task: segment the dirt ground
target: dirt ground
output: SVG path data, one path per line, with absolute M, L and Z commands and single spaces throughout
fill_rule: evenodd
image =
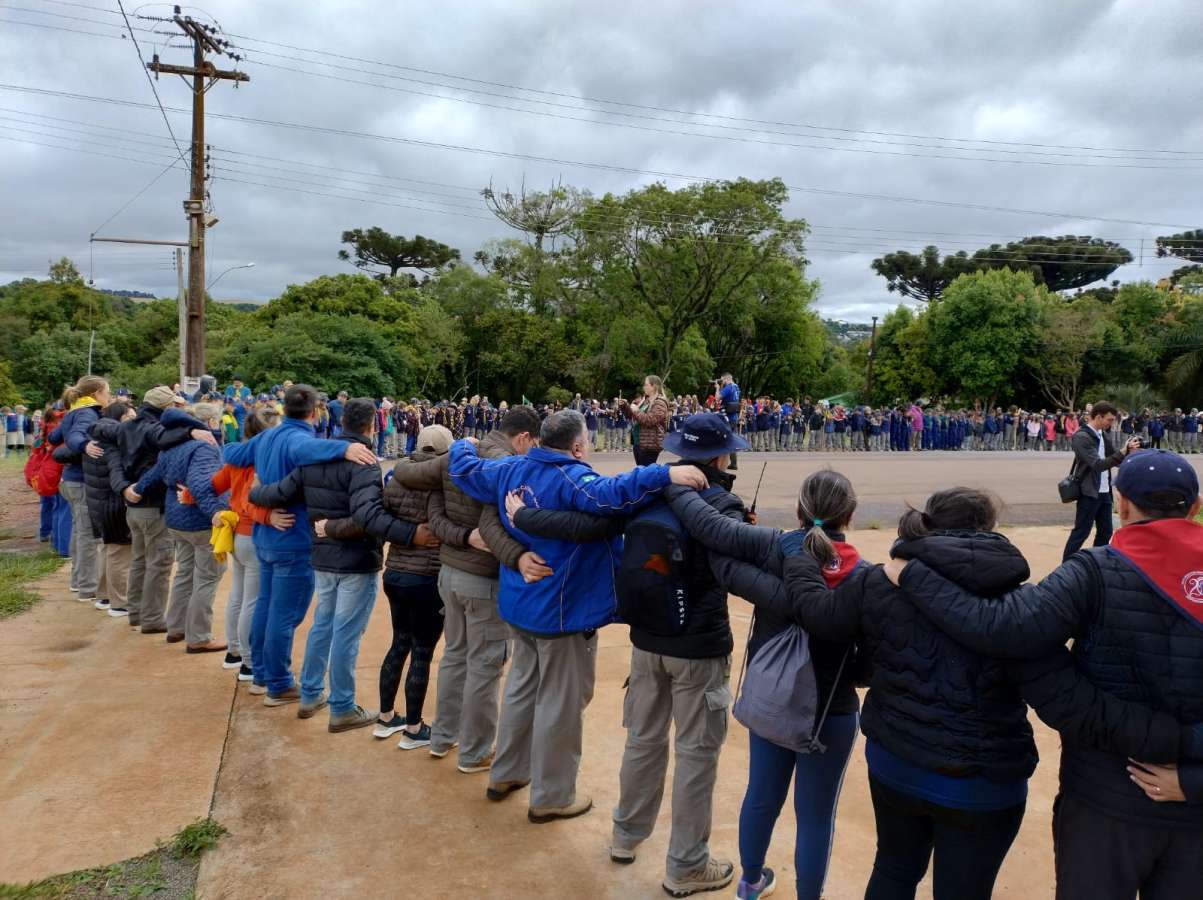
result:
M 199 898 L 243 897 L 250 886 L 260 898 L 393 897 L 416 888 L 472 898 L 551 897 L 646 898 L 660 896 L 669 809 L 666 802 L 656 831 L 632 867 L 613 866 L 606 853 L 623 741 L 621 700 L 630 646 L 622 626 L 601 632 L 596 696 L 586 715 L 586 739 L 579 789 L 594 798 L 594 812 L 574 821 L 534 827 L 525 820 L 525 792 L 497 805 L 484 800 L 485 775 L 459 775 L 452 756 L 438 762 L 423 751 L 404 752 L 364 731 L 329 735 L 324 713 L 308 721 L 297 720 L 294 707 L 266 709 L 212 656 L 192 656 L 75 601 L 62 570 L 39 585 L 46 601 L 0 628 L 0 882 L 20 882 L 139 855 L 184 824 L 210 813 L 231 832 L 201 865 Z M 869 560 L 883 560 L 892 537 L 891 510 L 922 499 L 936 485 L 962 482 L 990 486 L 1019 510 L 1038 513 L 1069 458 L 932 457 L 830 459 L 852 477 L 869 512 L 852 538 Z M 1059 741 L 1033 719 L 1043 761 L 1033 779 L 1024 827 L 1004 866 L 996 896 L 1026 898 L 1052 896 L 1050 821 Z M 860 898 L 871 864 L 875 839 L 862 747 L 857 744 L 842 793 L 827 900 Z M 721 761 L 711 846 L 716 855 L 737 858 L 737 821 L 747 770 L 747 732 L 733 721 Z M 765 522 L 788 523 L 797 481 L 825 459 L 772 457 L 758 504 Z M 1043 526 L 1008 529 L 1039 577 L 1058 563 L 1068 511 L 1056 503 Z M 389 640 L 388 607 L 379 600 L 363 643 L 358 666 L 360 703 L 375 707 L 377 671 Z M 793 817 L 787 808 L 776 831 L 768 862 L 782 877 L 778 896 L 792 896 Z M 734 597 L 730 600 L 739 666 L 751 607 Z M 741 463 L 740 493 L 750 498 L 760 467 L 751 456 Z M 611 472 L 626 466 L 625 458 L 600 457 L 597 468 Z M 294 658 L 299 668 L 307 623 L 298 632 Z M 224 586 L 216 610 L 215 633 L 222 634 Z M 426 718 L 434 714 L 432 682 Z

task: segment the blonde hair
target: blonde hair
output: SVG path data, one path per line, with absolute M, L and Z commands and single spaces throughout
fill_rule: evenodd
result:
M 105 378 L 95 375 L 87 375 L 82 377 L 73 385 L 66 388 L 62 396 L 62 399 L 67 409 L 83 397 L 93 397 L 98 393 L 108 388 L 108 383 Z
M 665 396 L 663 381 L 659 375 L 650 374 L 645 376 L 645 383 L 649 383 L 654 387 L 655 396 Z

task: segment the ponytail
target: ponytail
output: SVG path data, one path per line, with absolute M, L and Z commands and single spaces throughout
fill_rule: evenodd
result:
M 931 494 L 922 512 L 910 507 L 899 521 L 898 533 L 900 538 L 907 541 L 917 540 L 940 531 L 963 531 L 986 532 L 995 530 L 1001 505 L 995 495 L 985 491 L 964 487 L 956 487 Z
M 826 566 L 838 560 L 838 555 L 828 531 L 837 532 L 846 527 L 855 511 L 857 504 L 857 498 L 850 481 L 843 475 L 831 469 L 825 469 L 811 474 L 803 482 L 799 490 L 797 506 L 797 516 L 800 524 L 808 530 L 803 547 L 822 566 Z

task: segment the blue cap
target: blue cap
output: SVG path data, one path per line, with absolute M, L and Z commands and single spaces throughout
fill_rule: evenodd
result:
M 1166 450 L 1142 450 L 1129 455 L 1120 467 L 1114 483 L 1116 489 L 1142 510 L 1166 512 L 1189 509 L 1199 495 L 1199 478 L 1192 465 L 1182 456 Z
M 745 440 L 733 432 L 726 419 L 714 413 L 694 413 L 682 422 L 678 430 L 666 436 L 663 443 L 665 449 L 685 459 L 707 460 L 723 454 L 747 450 L 749 446 Z

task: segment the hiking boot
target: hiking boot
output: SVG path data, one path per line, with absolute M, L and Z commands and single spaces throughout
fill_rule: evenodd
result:
M 728 886 L 734 877 L 734 864 L 729 861 L 716 859 L 711 857 L 704 866 L 679 878 L 668 877 L 661 883 L 665 892 L 674 897 L 685 897 L 696 893 L 720 890 Z
M 93 605 L 96 610 L 107 611 L 110 607 L 110 600 L 105 598 L 99 598 L 94 601 Z
M 248 682 L 253 681 L 253 673 L 251 667 L 244 663 L 240 665 L 239 671 L 236 679 L 240 682 Z
M 266 694 L 267 690 L 265 685 L 252 682 L 248 691 L 250 695 L 262 695 Z M 240 680 L 242 680 L 240 675 Z
M 431 739 L 431 731 L 430 726 L 425 723 L 420 723 L 418 732 L 414 733 L 406 729 L 402 730 L 398 748 L 405 750 L 410 750 L 417 749 L 421 747 L 429 746 Z
M 242 662 L 242 657 L 238 654 L 227 652 L 222 664 L 223 669 L 237 669 L 241 668 Z
M 592 800 L 587 796 L 580 796 L 568 805 L 562 807 L 528 808 L 528 819 L 531 823 L 542 824 L 562 819 L 569 819 L 577 817 L 589 812 L 592 807 Z
M 329 733 L 339 733 L 368 726 L 378 720 L 378 712 L 374 710 L 367 710 L 357 705 L 351 710 L 345 713 L 330 716 L 328 727 Z
M 505 799 L 511 794 L 529 785 L 530 779 L 523 780 L 507 781 L 494 783 L 490 783 L 486 791 L 486 795 L 488 799 L 495 802 L 499 802 Z
M 628 865 L 634 863 L 636 859 L 636 853 L 634 849 L 622 848 L 612 844 L 609 851 L 611 861 L 617 864 L 624 865 Z
M 320 710 L 326 707 L 328 702 L 327 695 L 324 693 L 317 698 L 311 701 L 300 700 L 297 715 L 298 719 L 308 719 L 312 717 Z
M 474 764 L 470 764 L 460 763 L 457 767 L 458 771 L 463 774 L 476 774 L 490 771 L 494 757 L 494 753 L 490 752 L 486 757 Z
M 186 652 L 190 654 L 217 652 L 226 650 L 227 646 L 224 642 L 220 642 L 215 640 L 198 643 L 191 643 L 187 645 Z
M 441 749 L 437 749 L 432 746 L 429 751 L 431 756 L 436 759 L 441 759 L 446 757 L 451 750 L 456 748 L 460 745 L 456 742 L 449 747 Z
M 759 881 L 753 885 L 741 879 L 738 886 L 736 897 L 740 900 L 759 900 L 772 894 L 776 886 L 776 880 L 772 869 L 765 867 L 762 871 L 762 875 Z
M 388 721 L 378 720 L 373 731 L 373 737 L 380 739 L 385 739 L 405 729 L 406 722 L 404 718 L 395 713 Z
M 293 686 L 279 693 L 274 694 L 268 691 L 263 702 L 264 706 L 271 707 L 277 707 L 300 701 L 300 691 L 298 686 L 294 684 Z
M 119 618 L 128 616 L 129 612 L 127 608 L 121 607 L 112 607 L 111 605 L 107 612 L 110 617 Z
M 173 633 L 167 632 L 166 635 L 166 642 L 170 644 L 181 642 L 185 639 L 184 633 Z M 144 628 L 144 633 L 159 633 L 161 632 L 147 631 Z M 166 632 L 166 629 L 162 630 Z

